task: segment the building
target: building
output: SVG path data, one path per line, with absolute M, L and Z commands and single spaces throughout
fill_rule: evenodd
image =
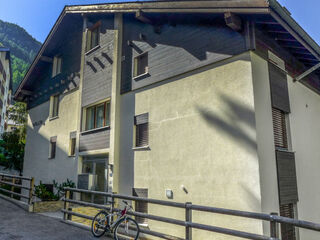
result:
M 12 78 L 11 68 L 10 51 L 8 48 L 5 48 L 0 46 L 0 84 L 1 88 L 0 93 L 0 135 L 4 133 L 5 131 L 6 111 L 11 102 Z
M 319 206 L 320 192 L 313 188 L 320 179 L 319 171 L 320 111 L 320 94 L 319 69 L 315 69 L 304 77 L 300 75 L 318 64 L 320 57 L 320 48 L 294 20 L 288 11 L 273 0 L 267 1 L 262 0 L 248 1 L 242 0 L 214 1 L 172 1 L 107 4 L 65 7 L 15 94 L 15 99 L 27 102 L 29 115 L 24 168 L 24 175 L 32 176 L 46 183 L 71 179 L 78 183 L 78 187 L 162 199 L 257 212 L 278 212 L 282 215 L 320 223 Z M 269 226 L 259 222 L 202 213 L 192 215 L 195 221 L 258 233 L 268 233 Z M 183 218 L 185 213 L 155 206 L 138 205 L 138 209 L 155 215 L 162 214 L 168 217 Z M 319 239 L 317 235 L 311 232 L 282 228 L 283 239 Z M 178 236 L 183 236 L 184 228 L 168 229 L 165 224 L 147 223 L 150 229 Z M 207 235 L 203 232 L 194 231 L 194 239 L 231 239 L 221 235 Z M 103 199 L 96 198 L 88 199 L 83 194 L 82 198 L 102 204 Z

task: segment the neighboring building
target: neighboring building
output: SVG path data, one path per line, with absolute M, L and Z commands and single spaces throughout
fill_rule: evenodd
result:
M 11 68 L 10 51 L 8 48 L 0 47 L 0 135 L 2 135 L 5 131 L 5 126 L 7 107 L 10 105 L 11 101 L 12 77 Z
M 70 6 L 65 7 L 15 94 L 15 99 L 27 103 L 29 116 L 24 166 L 24 174 L 47 183 L 64 181 L 68 178 L 78 183 L 78 187 L 103 191 L 111 191 L 159 199 L 170 199 L 174 201 L 259 212 L 278 212 L 282 215 L 316 222 L 320 222 L 320 192 L 315 188 L 320 179 L 319 145 L 320 139 L 320 87 L 319 70 L 314 71 L 299 81 L 292 79 L 319 63 L 320 48 L 275 0 L 259 0 L 251 1 L 231 0 L 227 1 L 172 1 Z M 269 226 L 260 222 L 211 214 L 194 213 L 193 220 L 200 222 L 258 233 L 268 233 Z M 184 212 L 156 206 L 136 205 L 136 209 L 175 218 L 184 218 Z M 315 233 L 282 228 L 283 239 L 320 239 Z M 169 228 L 165 225 L 148 221 L 149 229 L 183 237 L 184 228 Z M 194 239 L 231 239 L 222 235 L 194 231 Z M 83 195 L 83 199 L 103 204 L 103 199 L 95 197 L 91 199 Z
M 16 130 L 20 127 L 22 126 L 16 123 L 12 120 L 11 119 L 7 119 L 6 123 L 5 124 L 6 128 L 5 126 L 5 131 L 8 132 L 12 132 Z

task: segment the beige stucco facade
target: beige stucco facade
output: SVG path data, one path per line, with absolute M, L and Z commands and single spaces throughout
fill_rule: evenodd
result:
M 45 183 L 52 183 L 53 179 L 60 183 L 64 181 L 68 178 L 76 183 L 77 175 L 77 168 L 78 162 L 75 157 L 69 157 L 70 132 L 77 131 L 77 126 L 79 106 L 79 90 L 72 90 L 74 91 L 60 95 L 59 112 L 59 116 L 51 120 L 49 116 L 50 102 L 48 101 L 29 110 L 28 115 L 27 137 L 26 142 L 23 172 L 25 176 L 34 176 L 37 185 L 40 179 Z M 52 159 L 49 159 L 49 149 L 50 137 L 53 137 L 57 136 L 56 158 Z
M 290 118 L 290 124 L 292 144 L 295 154 L 299 200 L 297 204 L 297 214 L 299 219 L 320 223 L 320 206 L 317 204 L 320 200 L 320 192 L 318 189 L 318 183 L 320 180 L 319 168 L 320 170 L 320 150 L 319 146 L 320 138 L 320 96 L 300 83 L 294 82 L 292 78 L 288 76 L 288 83 L 290 99 L 291 112 L 289 116 Z M 319 239 L 319 233 L 301 229 L 299 230 L 300 239 L 317 240 Z
M 256 125 L 255 121 L 252 70 L 249 52 L 229 60 L 187 73 L 176 78 L 138 91 L 135 95 L 135 115 L 149 113 L 149 150 L 134 151 L 134 186 L 138 188 L 147 188 L 149 197 L 166 200 L 165 190 L 170 188 L 173 192 L 173 201 L 182 202 L 191 202 L 196 204 L 257 212 L 261 212 L 261 194 Z M 207 214 L 194 212 L 193 217 L 194 222 L 204 223 L 258 233 L 262 233 L 262 226 L 260 222 L 212 214 Z M 150 205 L 148 213 L 180 219 L 184 219 L 184 211 L 174 210 L 168 208 Z M 167 228 L 167 225 L 149 221 L 150 229 L 182 237 L 184 233 L 184 228 Z M 208 233 L 203 231 L 194 231 L 194 239 L 208 239 Z M 209 235 L 217 239 L 232 239 L 222 235 Z M 188 193 L 182 190 L 183 185 Z

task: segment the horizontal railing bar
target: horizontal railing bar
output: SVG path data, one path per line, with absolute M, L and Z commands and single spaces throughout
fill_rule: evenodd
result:
M 95 219 L 94 218 L 94 216 L 90 216 L 78 213 L 75 212 L 62 209 L 61 208 L 61 212 L 71 215 L 72 215 L 83 218 L 91 220 Z
M 136 212 L 129 212 L 126 214 L 130 215 L 147 218 L 152 220 L 159 221 L 167 223 L 172 224 L 183 226 L 188 226 L 192 228 L 195 228 L 223 234 L 240 237 L 248 239 L 259 240 L 276 240 L 276 238 L 272 238 L 264 236 L 251 233 L 248 233 L 240 231 L 224 228 L 200 224 L 195 223 L 187 222 L 180 220 L 173 219 L 147 214 Z M 62 212 L 84 218 L 93 220 L 93 217 L 91 217 L 87 215 L 80 214 L 65 210 L 62 210 Z M 164 238 L 167 239 L 180 239 L 175 237 L 171 236 L 168 238 Z M 148 234 L 151 232 L 146 231 L 142 231 L 145 229 L 141 229 L 141 232 L 146 232 L 144 233 Z M 162 237 L 166 235 L 160 233 L 160 235 L 155 236 Z M 114 211 L 118 211 L 120 209 L 114 209 Z
M 168 201 L 154 199 L 138 197 L 129 196 L 117 194 L 115 194 L 111 195 L 115 198 L 117 198 L 121 199 L 137 201 L 160 205 L 173 207 L 180 208 L 185 208 L 185 203 L 181 203 Z
M 298 227 L 302 228 L 316 231 L 320 231 L 320 224 L 310 222 L 306 221 L 300 220 L 284 217 L 273 215 L 272 216 L 274 222 L 289 224 Z
M 99 209 L 110 210 L 110 207 L 107 207 L 103 205 L 91 203 L 85 202 L 74 200 L 63 198 L 60 200 L 64 201 L 80 205 L 92 207 Z
M 235 210 L 220 208 L 211 207 L 198 205 L 192 205 L 194 204 L 190 205 L 189 206 L 190 209 L 199 211 L 215 213 L 227 215 L 230 215 L 240 217 L 251 218 L 256 219 L 269 221 L 273 221 L 272 216 L 272 215 L 261 213 L 249 212 L 237 210 Z
M 27 199 L 29 199 L 29 196 L 27 196 L 14 192 L 4 189 L 0 188 L 0 192 L 1 191 L 11 194 L 21 197 Z
M 277 240 L 274 238 L 266 237 L 266 236 L 249 233 L 231 229 L 212 226 L 202 224 L 187 222 L 180 220 L 179 220 L 151 215 L 143 213 L 135 212 L 129 212 L 126 214 L 150 219 L 152 220 L 164 222 L 177 225 L 184 226 L 188 226 L 192 228 L 195 228 L 210 231 L 224 234 L 229 235 L 240 237 L 248 239 L 259 240 Z
M 202 224 L 194 223 L 189 222 L 188 225 L 190 227 L 203 230 L 219 233 L 223 234 L 228 235 L 239 237 L 247 239 L 258 240 L 279 240 L 281 239 L 269 237 L 261 235 L 254 234 L 241 231 L 224 228 L 213 226 L 206 225 Z
M 11 182 L 1 181 L 0 179 L 0 183 L 12 186 L 19 188 L 21 188 L 29 190 L 32 188 L 24 186 L 18 184 L 10 183 Z
M 227 209 L 211 207 L 198 205 L 192 205 L 187 206 L 192 210 L 215 213 L 240 217 L 249 218 L 267 221 L 272 222 L 284 223 L 292 225 L 298 227 L 311 230 L 320 231 L 320 224 L 294 219 L 273 215 L 263 213 L 249 212 L 244 211 Z M 104 192 L 101 192 L 86 190 L 71 188 L 64 188 L 70 191 L 88 193 L 110 197 L 129 200 L 145 202 L 149 203 L 180 208 L 185 208 L 185 203 L 180 203 L 160 200 L 129 196 L 123 195 Z M 147 215 L 141 217 L 149 218 Z M 101 208 L 101 205 L 98 205 L 97 208 Z M 82 202 L 78 202 L 79 205 Z
M 30 177 L 26 177 L 14 175 L 12 175 L 0 173 L 0 177 L 1 176 L 12 178 L 15 178 L 20 179 L 27 180 L 31 181 L 33 179 Z
M 181 238 L 173 236 L 166 234 L 161 233 L 149 230 L 144 228 L 140 228 L 140 232 L 145 234 L 155 236 L 163 239 L 170 240 L 186 240 L 183 238 Z
M 81 189 L 69 188 L 68 187 L 63 189 L 76 192 L 88 193 L 110 197 L 113 196 L 111 197 L 122 199 L 138 201 L 161 205 L 180 208 L 185 208 L 185 204 L 183 203 L 174 202 L 161 200 L 146 198 L 129 196 L 117 194 L 114 194 L 106 192 L 102 192 L 86 190 Z

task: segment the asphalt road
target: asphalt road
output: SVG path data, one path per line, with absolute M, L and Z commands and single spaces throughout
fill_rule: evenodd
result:
M 89 240 L 93 239 L 97 240 L 97 238 L 94 238 L 89 231 L 68 225 L 61 222 L 57 219 L 33 213 L 29 213 L 15 205 L 0 198 L 0 240 L 74 240 Z M 108 238 L 104 237 L 100 239 L 106 240 Z

